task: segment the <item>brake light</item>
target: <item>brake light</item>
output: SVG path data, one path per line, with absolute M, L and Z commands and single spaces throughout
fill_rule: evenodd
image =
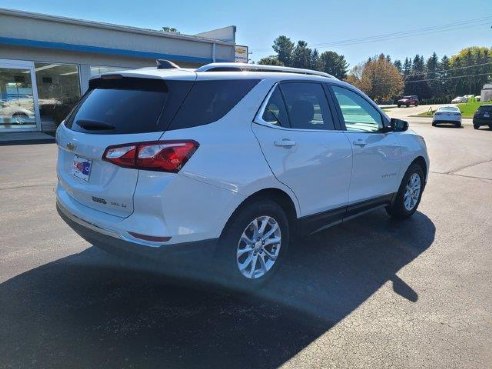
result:
M 191 140 L 171 140 L 167 141 L 160 141 L 133 143 L 111 146 L 107 147 L 103 155 L 102 159 L 122 167 L 132 168 L 146 170 L 160 171 L 177 173 L 192 156 L 199 146 L 198 142 Z

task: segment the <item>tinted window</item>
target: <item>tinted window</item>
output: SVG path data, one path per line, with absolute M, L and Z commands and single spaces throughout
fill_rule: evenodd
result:
M 366 132 L 378 132 L 383 126 L 382 116 L 375 107 L 364 98 L 358 94 L 350 90 L 336 86 L 331 86 L 341 110 L 347 131 Z
M 172 81 L 166 82 L 162 80 L 127 78 L 115 76 L 114 79 L 101 79 L 91 80 L 89 90 L 66 120 L 65 126 L 74 130 L 88 133 L 109 134 L 125 134 L 161 131 L 165 125 L 173 116 L 191 87 L 192 83 L 184 81 Z
M 439 108 L 438 111 L 447 112 L 457 112 L 461 111 L 457 108 L 453 107 L 442 107 L 444 108 Z
M 291 128 L 310 129 L 334 129 L 334 125 L 323 88 L 320 84 L 316 83 L 292 82 L 281 84 L 281 90 L 284 97 L 288 112 Z
M 277 86 L 271 96 L 267 104 L 263 113 L 262 118 L 265 122 L 276 125 L 279 125 L 287 127 L 289 126 L 288 121 L 288 116 L 284 101 L 280 90 L 278 86 Z
M 480 106 L 478 109 L 479 112 L 483 112 L 487 111 L 488 112 L 492 112 L 492 105 L 487 105 L 485 106 Z
M 227 80 L 197 81 L 179 110 L 169 129 L 175 129 L 188 128 L 211 123 L 223 118 L 260 80 L 248 80 L 242 79 L 240 80 Z

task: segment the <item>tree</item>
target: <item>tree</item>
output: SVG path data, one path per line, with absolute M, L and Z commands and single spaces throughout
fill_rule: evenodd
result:
M 258 64 L 263 65 L 270 65 L 283 66 L 283 64 L 282 62 L 278 60 L 277 56 L 271 56 L 260 59 L 258 62 Z
M 445 54 L 441 59 L 439 66 L 440 70 L 439 71 L 439 80 L 440 84 L 441 96 L 444 96 L 448 98 L 452 98 L 451 96 L 455 93 L 452 90 L 452 80 L 449 79 L 450 75 L 449 68 L 450 70 L 450 60 Z
M 348 65 L 343 55 L 340 55 L 335 52 L 331 51 L 326 51 L 321 54 L 319 58 L 319 69 L 324 72 L 332 75 L 337 78 L 342 79 L 347 78 L 347 71 Z
M 170 27 L 162 27 L 162 31 L 170 33 L 180 33 L 176 28 Z
M 431 57 L 427 60 L 426 65 L 426 79 L 429 79 L 428 84 L 431 90 L 432 96 L 433 97 L 439 96 L 441 94 L 440 87 L 441 83 L 438 79 L 439 75 L 438 76 L 439 60 L 436 53 L 434 52 Z
M 458 54 L 451 57 L 450 62 L 451 75 L 455 78 L 453 78 L 452 88 L 457 95 L 472 94 L 478 94 L 485 83 L 489 81 L 492 74 L 492 66 L 491 49 L 484 47 L 469 47 L 461 50 Z
M 364 69 L 365 63 L 361 63 L 353 67 L 348 75 L 345 79 L 345 81 L 359 88 L 361 88 L 361 82 L 362 74 Z
M 406 76 L 405 80 L 405 84 L 404 93 L 407 95 L 416 95 L 422 98 L 430 98 L 432 95 L 431 89 L 430 89 L 425 77 L 425 68 L 424 57 L 417 54 L 413 59 L 412 66 L 410 74 Z
M 275 39 L 272 48 L 277 54 L 277 58 L 283 65 L 287 66 L 291 66 L 291 62 L 293 50 L 295 45 L 287 36 L 281 35 Z
M 291 66 L 297 68 L 310 68 L 311 66 L 312 54 L 312 50 L 307 46 L 307 42 L 299 40 L 292 53 L 292 60 Z
M 311 54 L 311 57 L 309 69 L 315 70 L 319 70 L 320 58 L 319 53 L 317 49 L 314 49 Z
M 384 55 L 374 58 L 373 58 L 364 65 L 358 85 L 368 96 L 375 100 L 388 100 L 392 99 L 400 94 L 404 86 L 403 79 L 398 70 Z
M 403 74 L 404 78 L 406 78 L 410 75 L 412 68 L 412 66 L 411 59 L 407 58 L 406 57 L 403 66 Z
M 399 60 L 395 60 L 393 64 L 396 67 L 400 74 L 402 73 L 402 62 Z

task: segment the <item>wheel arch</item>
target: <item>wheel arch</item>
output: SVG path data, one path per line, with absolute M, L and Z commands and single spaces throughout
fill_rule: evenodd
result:
M 424 171 L 425 181 L 426 182 L 427 182 L 428 176 L 428 166 L 426 161 L 423 156 L 418 156 L 418 157 L 414 159 L 410 165 L 415 164 L 419 165 L 422 169 Z
M 267 199 L 272 200 L 279 204 L 285 212 L 291 229 L 296 234 L 297 228 L 298 211 L 297 209 L 294 200 L 288 193 L 278 188 L 266 188 L 253 193 L 242 201 L 233 212 L 222 230 L 221 235 L 222 236 L 230 223 L 241 210 L 249 204 L 262 199 Z

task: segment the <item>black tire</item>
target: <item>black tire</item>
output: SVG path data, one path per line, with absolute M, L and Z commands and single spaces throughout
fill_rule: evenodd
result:
M 456 128 L 461 128 L 462 126 L 462 124 L 456 124 L 456 126 L 455 124 Z
M 474 125 L 474 127 L 473 125 L 474 129 L 478 130 L 480 127 L 479 125 Z
M 488 125 L 489 129 L 491 129 L 492 131 L 492 124 L 490 124 Z
M 437 124 L 433 122 L 432 125 L 433 126 L 435 127 L 436 125 Z
M 421 166 L 416 163 L 412 163 L 407 170 L 403 178 L 398 191 L 391 205 L 386 208 L 387 213 L 392 217 L 396 219 L 405 219 L 413 215 L 417 209 L 420 202 L 425 185 L 425 179 L 424 172 Z M 404 204 L 404 196 L 406 187 L 410 179 L 413 174 L 417 174 L 420 178 L 421 186 L 417 201 L 411 210 L 407 209 Z
M 396 105 L 399 107 L 397 108 L 401 108 L 401 104 Z
M 288 218 L 280 205 L 272 200 L 264 199 L 258 199 L 253 202 L 245 204 L 238 209 L 227 223 L 219 241 L 218 256 L 225 275 L 227 285 L 233 284 L 234 287 L 244 290 L 253 290 L 259 288 L 272 278 L 284 261 L 287 253 L 290 240 L 290 230 Z M 253 220 L 262 216 L 267 216 L 273 218 L 277 223 L 280 229 L 281 239 L 278 256 L 269 270 L 263 276 L 251 279 L 245 276 L 240 272 L 237 257 L 238 247 L 243 233 Z
M 411 104 L 406 104 L 407 109 L 410 105 Z

